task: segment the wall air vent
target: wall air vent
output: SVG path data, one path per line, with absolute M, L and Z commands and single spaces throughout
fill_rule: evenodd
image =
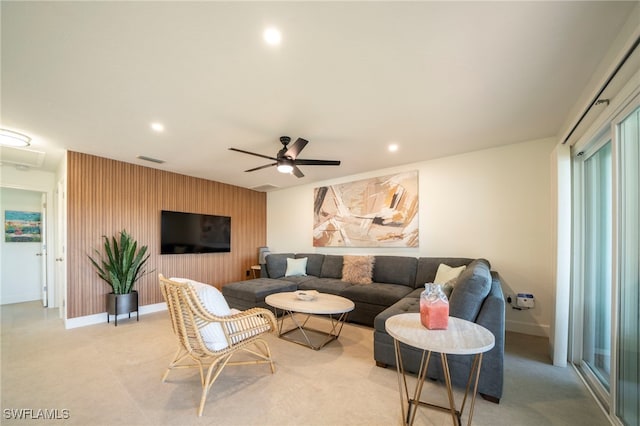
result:
M 155 163 L 160 164 L 166 163 L 165 162 L 165 161 L 146 156 L 140 155 L 136 157 L 138 158 L 138 159 Z
M 43 152 L 27 149 L 2 146 L 0 149 L 0 162 L 3 164 L 14 164 L 14 165 L 32 168 L 38 168 L 42 166 L 45 158 L 45 153 Z
M 249 189 L 260 192 L 267 192 L 271 190 L 278 189 L 279 189 L 279 187 L 271 184 L 264 184 L 266 185 L 262 185 L 250 188 Z

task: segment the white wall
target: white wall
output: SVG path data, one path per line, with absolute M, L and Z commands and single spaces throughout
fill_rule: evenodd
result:
M 3 190 L 7 188 L 29 191 L 33 191 L 37 193 L 45 193 L 47 197 L 47 206 L 46 225 L 47 245 L 49 248 L 53 246 L 53 235 L 55 219 L 52 206 L 53 197 L 53 193 L 55 186 L 55 174 L 47 172 L 36 170 L 21 171 L 10 165 L 4 165 L 0 167 L 0 186 Z M 49 295 L 49 307 L 55 306 L 55 292 L 53 268 L 54 260 L 53 251 L 49 250 L 46 262 L 47 266 L 46 271 L 48 281 Z M 0 255 L 2 259 L 2 279 L 1 286 L 4 290 L 6 284 L 4 262 L 6 255 L 3 245 Z M 38 204 L 35 210 L 40 211 L 40 194 L 38 194 Z M 41 299 L 40 288 L 38 288 L 38 296 L 34 299 Z M 4 302 L 4 297 L 2 303 L 15 303 L 15 301 L 8 301 Z M 2 203 L 2 210 L 5 210 L 3 198 Z M 12 280 L 16 277 L 10 274 Z M 4 220 L 4 213 L 2 213 L 2 220 Z
M 548 336 L 554 304 L 551 187 L 550 156 L 558 139 L 552 138 L 515 144 L 338 179 L 271 192 L 267 196 L 267 243 L 272 252 L 365 253 L 419 256 L 484 257 L 490 261 L 493 269 L 501 274 L 505 295 L 528 291 L 536 296 L 536 307 L 526 312 L 506 308 L 507 329 L 530 334 Z M 313 191 L 315 187 L 345 182 L 409 170 L 419 170 L 420 220 L 420 246 L 413 249 L 329 248 L 314 248 L 312 239 L 313 217 Z

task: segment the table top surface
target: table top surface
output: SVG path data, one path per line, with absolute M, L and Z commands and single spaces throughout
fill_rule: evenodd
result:
M 265 298 L 265 302 L 270 306 L 280 309 L 296 312 L 314 314 L 338 314 L 352 311 L 355 306 L 353 302 L 346 298 L 339 296 L 323 293 L 317 293 L 316 299 L 310 300 L 300 300 L 295 292 L 282 292 L 269 295 Z
M 495 344 L 495 337 L 489 330 L 475 323 L 454 317 L 449 317 L 447 330 L 430 330 L 422 325 L 419 313 L 406 313 L 392 316 L 386 320 L 385 327 L 388 333 L 397 340 L 408 345 L 424 350 L 432 351 L 449 354 L 463 355 L 483 353 L 493 348 Z

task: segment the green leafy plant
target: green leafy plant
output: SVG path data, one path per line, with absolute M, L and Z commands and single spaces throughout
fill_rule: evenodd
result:
M 110 240 L 107 236 L 103 236 L 104 242 L 104 258 L 98 249 L 94 249 L 98 256 L 98 260 L 88 256 L 97 271 L 98 276 L 107 283 L 111 287 L 114 294 L 127 294 L 131 292 L 136 281 L 146 274 L 144 267 L 150 255 L 147 252 L 147 246 L 142 246 L 138 251 L 137 242 L 124 230 L 119 233 L 119 242 L 115 235 Z

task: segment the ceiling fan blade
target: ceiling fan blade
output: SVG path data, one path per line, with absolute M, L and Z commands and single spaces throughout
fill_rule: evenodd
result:
M 251 155 L 259 157 L 276 161 L 277 159 L 273 157 L 268 156 L 247 151 L 239 149 L 233 148 L 229 148 L 229 150 Z
M 294 164 L 292 172 L 296 177 L 300 178 L 304 177 L 304 175 L 300 169 L 296 166 Z
M 325 165 L 338 166 L 342 163 L 338 160 L 323 160 L 303 159 L 296 159 L 295 162 L 296 165 L 321 165 L 319 166 Z
M 295 160 L 297 156 L 304 148 L 308 143 L 308 141 L 304 139 L 300 138 L 298 138 L 294 144 L 285 152 L 285 156 L 291 158 Z
M 273 163 L 265 165 L 250 169 L 244 171 L 246 172 L 250 172 L 259 170 L 274 166 L 278 165 L 276 164 L 278 163 Z

